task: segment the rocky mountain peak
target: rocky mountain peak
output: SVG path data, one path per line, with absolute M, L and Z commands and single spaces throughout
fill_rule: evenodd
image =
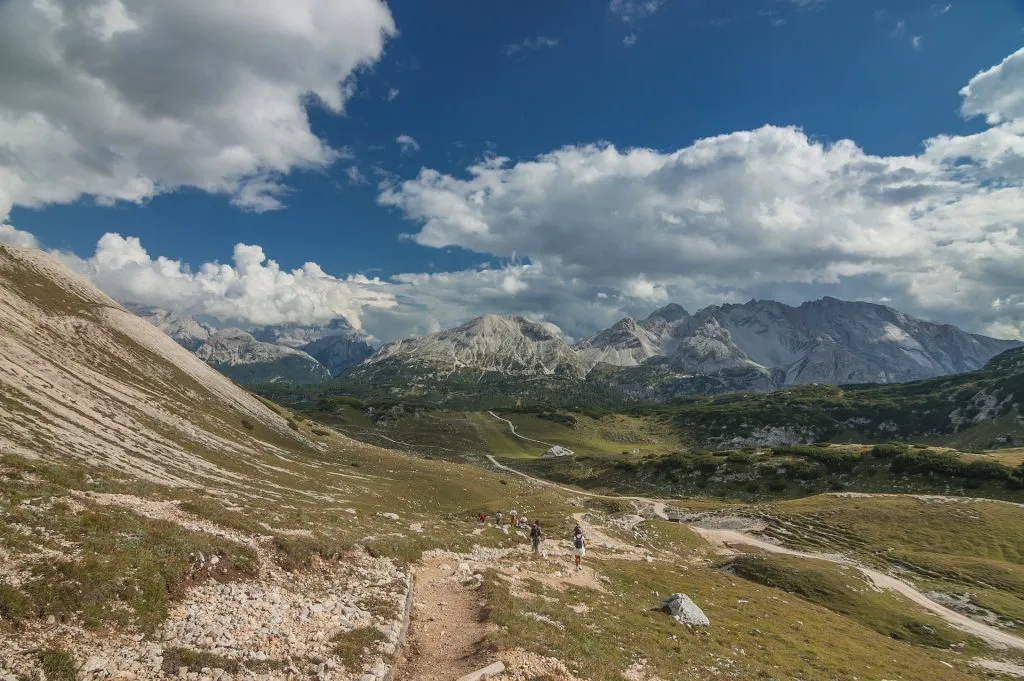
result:
M 661 320 L 665 322 L 675 322 L 690 316 L 686 309 L 675 303 L 671 303 L 651 313 L 644 321 L 649 322 L 657 320 Z

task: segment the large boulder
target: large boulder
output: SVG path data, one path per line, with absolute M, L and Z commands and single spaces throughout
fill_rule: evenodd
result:
M 710 626 L 710 621 L 700 608 L 685 594 L 677 593 L 663 599 L 659 608 L 666 612 L 682 624 L 702 627 L 706 627 Z

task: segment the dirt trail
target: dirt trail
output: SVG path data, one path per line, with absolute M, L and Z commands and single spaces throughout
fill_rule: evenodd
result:
M 523 440 L 543 445 L 549 447 L 553 447 L 557 445 L 526 437 L 518 433 L 514 424 L 509 420 L 501 417 L 490 411 L 487 413 L 496 419 L 505 423 L 509 426 L 511 433 L 516 437 Z
M 459 563 L 433 556 L 424 558 L 423 562 L 415 571 L 415 591 L 412 620 L 404 653 L 395 670 L 394 675 L 395 681 L 452 681 L 481 667 L 490 662 L 481 648 L 489 626 L 483 622 L 483 603 L 478 582 L 468 570 L 459 570 Z
M 691 526 L 691 528 L 712 544 L 720 547 L 731 553 L 739 553 L 732 546 L 747 545 L 767 552 L 811 559 L 823 560 L 857 569 L 869 579 L 874 586 L 895 592 L 938 616 L 949 624 L 967 633 L 977 636 L 994 647 L 1024 650 L 1024 640 L 1000 629 L 983 624 L 943 606 L 930 599 L 910 584 L 881 572 L 861 565 L 839 554 L 820 553 L 799 551 L 780 546 L 737 530 L 713 529 Z
M 739 553 L 730 545 L 746 545 L 769 552 L 805 558 L 823 560 L 856 568 L 864 574 L 876 587 L 890 590 L 901 595 L 921 607 L 935 614 L 949 624 L 967 633 L 977 636 L 994 647 L 1024 650 L 1024 639 L 997 628 L 979 622 L 937 603 L 908 583 L 879 571 L 863 566 L 840 554 L 802 552 L 777 545 L 741 531 L 732 529 L 717 529 L 688 525 L 710 543 L 733 553 Z M 492 455 L 487 455 L 488 460 L 497 468 L 541 484 L 555 487 L 576 494 L 590 497 L 628 499 L 650 504 L 656 517 L 667 519 L 664 502 L 644 497 L 616 497 L 580 491 L 531 476 L 501 464 Z
M 651 506 L 652 512 L 658 519 L 669 520 L 666 511 L 666 503 L 664 502 L 645 497 L 611 495 L 589 492 L 562 485 L 523 473 L 500 463 L 491 454 L 484 455 L 492 465 L 498 469 L 524 478 L 541 485 L 557 488 L 574 495 L 594 498 L 636 501 Z

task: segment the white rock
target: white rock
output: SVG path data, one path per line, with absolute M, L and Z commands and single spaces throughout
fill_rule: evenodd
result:
M 505 664 L 499 661 L 478 670 L 460 677 L 457 681 L 483 681 L 497 675 L 502 674 L 505 670 Z
M 94 656 L 88 658 L 86 662 L 81 669 L 82 674 L 86 674 L 97 671 L 105 670 L 108 663 L 104 657 Z
M 710 621 L 700 608 L 685 594 L 676 593 L 662 600 L 660 608 L 665 611 L 682 624 L 705 627 L 710 626 Z

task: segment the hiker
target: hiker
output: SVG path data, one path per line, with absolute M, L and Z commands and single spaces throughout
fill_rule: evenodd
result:
M 483 525 L 486 521 L 486 517 L 487 517 L 486 513 L 482 512 L 481 511 L 478 515 L 479 521 Z
M 577 522 L 573 534 L 574 536 L 573 541 L 574 545 L 575 565 L 577 570 L 581 570 L 582 568 L 581 562 L 586 550 L 586 541 L 582 529 Z
M 495 519 L 497 527 L 498 526 L 500 526 L 502 522 L 502 513 L 501 511 L 497 511 L 495 515 Z
M 528 520 L 526 516 L 519 516 L 518 521 L 518 525 L 519 529 L 525 529 L 530 526 Z
M 510 524 L 515 527 L 517 524 L 517 520 L 518 514 L 516 509 L 512 508 L 510 512 Z
M 542 536 L 540 522 L 535 520 L 530 533 L 532 545 L 532 554 L 539 554 L 539 547 Z

